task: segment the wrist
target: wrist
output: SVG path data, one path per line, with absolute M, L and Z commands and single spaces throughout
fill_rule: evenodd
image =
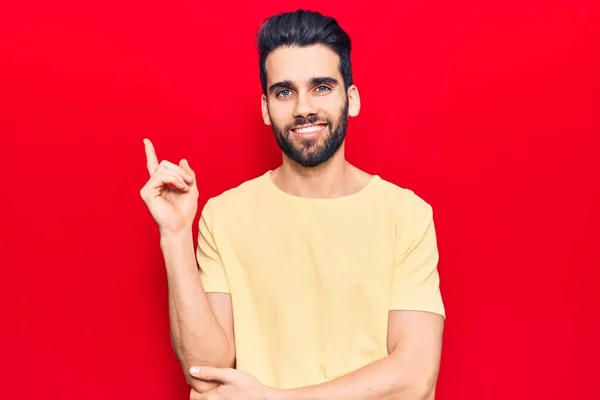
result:
M 180 250 L 186 247 L 193 246 L 193 242 L 191 229 L 186 229 L 179 231 L 160 231 L 160 246 L 163 251 L 167 251 L 172 249 L 176 249 Z
M 286 391 L 284 390 L 277 389 L 268 387 L 266 390 L 265 397 L 264 395 L 264 400 L 287 400 L 286 393 Z
M 167 245 L 171 243 L 178 243 L 186 241 L 192 237 L 192 231 L 191 227 L 187 227 L 175 231 L 169 230 L 159 230 L 160 235 L 160 239 L 161 245 L 165 244 Z

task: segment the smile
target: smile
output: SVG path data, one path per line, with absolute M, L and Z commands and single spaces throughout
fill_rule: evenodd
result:
M 328 124 L 315 124 L 313 125 L 308 125 L 298 128 L 292 129 L 293 132 L 299 134 L 303 134 L 314 133 L 322 130 L 326 128 Z

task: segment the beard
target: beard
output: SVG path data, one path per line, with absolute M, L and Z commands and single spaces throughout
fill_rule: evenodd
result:
M 349 103 L 347 99 L 338 118 L 334 120 L 317 114 L 311 114 L 306 118 L 297 118 L 292 122 L 281 128 L 272 121 L 273 131 L 278 144 L 281 150 L 292 160 L 303 167 L 312 168 L 316 167 L 330 159 L 338 150 L 344 141 L 346 134 L 348 118 L 348 109 Z M 327 125 L 327 134 L 315 139 L 304 140 L 291 135 L 291 127 L 316 123 L 323 123 Z

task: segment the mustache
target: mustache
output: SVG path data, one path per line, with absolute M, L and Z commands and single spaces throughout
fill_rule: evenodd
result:
M 292 129 L 292 127 L 305 125 L 310 124 L 321 123 L 329 125 L 331 125 L 330 121 L 326 119 L 321 118 L 317 115 L 316 114 L 312 114 L 305 118 L 299 117 L 295 119 L 292 123 L 286 125 L 285 130 L 288 131 Z

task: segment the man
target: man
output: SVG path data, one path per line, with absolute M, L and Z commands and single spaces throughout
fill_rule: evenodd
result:
M 150 179 L 140 192 L 158 225 L 168 278 L 170 320 L 173 345 L 192 390 L 189 398 L 201 400 L 287 399 L 304 400 L 433 399 L 439 368 L 445 312 L 439 289 L 437 245 L 431 207 L 414 193 L 361 170 L 343 158 L 347 119 L 359 115 L 360 103 L 358 88 L 353 84 L 350 59 L 351 41 L 334 19 L 302 10 L 277 15 L 264 22 L 259 35 L 263 119 L 272 128 L 284 158 L 281 166 L 208 200 L 202 211 L 199 226 L 198 248 L 193 248 L 192 227 L 197 208 L 198 191 L 196 177 L 187 161 L 159 163 L 150 140 L 144 139 Z

